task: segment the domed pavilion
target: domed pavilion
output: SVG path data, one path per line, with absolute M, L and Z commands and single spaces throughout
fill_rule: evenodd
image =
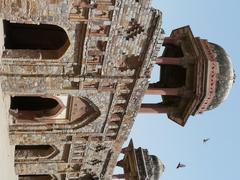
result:
M 165 169 L 165 166 L 157 156 L 149 154 L 147 149 L 144 149 L 140 147 L 139 148 L 135 148 L 132 140 L 130 140 L 128 147 L 122 149 L 122 152 L 124 156 L 122 160 L 118 161 L 117 166 L 123 168 L 124 174 L 117 174 L 113 175 L 112 179 L 116 179 L 135 180 L 159 180 L 160 177 L 163 173 Z
M 235 78 L 234 70 L 232 65 L 231 60 L 223 48 L 217 44 L 211 43 L 204 39 L 194 36 L 189 26 L 186 26 L 172 31 L 170 37 L 165 38 L 163 44 L 165 47 L 162 57 L 157 58 L 156 64 L 161 66 L 160 79 L 158 82 L 149 84 L 149 88 L 147 89 L 146 94 L 162 95 L 162 102 L 157 104 L 142 104 L 140 112 L 145 113 L 166 113 L 170 119 L 183 126 L 185 125 L 190 115 L 196 115 L 215 108 L 219 106 L 228 96 L 234 82 Z

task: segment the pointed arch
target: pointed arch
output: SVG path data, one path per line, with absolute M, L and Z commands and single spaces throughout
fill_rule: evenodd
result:
M 78 128 L 83 126 L 91 122 L 97 118 L 99 115 L 100 117 L 100 112 L 97 106 L 92 102 L 88 99 L 83 97 L 72 97 L 71 100 L 71 105 L 69 113 L 70 123 L 74 125 L 75 128 Z
M 39 130 L 43 129 L 46 130 L 46 123 L 49 129 L 55 128 L 62 129 L 77 129 L 82 127 L 92 122 L 98 118 L 101 114 L 99 108 L 89 99 L 85 97 L 73 96 L 67 96 L 64 98 L 61 96 L 30 96 L 32 95 L 27 96 L 14 96 L 11 100 L 10 113 L 13 117 L 12 120 L 13 126 L 17 126 L 19 131 L 31 131 L 38 127 Z M 49 102 L 49 98 L 51 101 L 46 107 L 45 104 Z M 37 107 L 33 106 L 34 107 L 30 106 L 33 104 L 37 104 Z M 29 101 L 24 101 L 27 97 Z M 18 97 L 18 99 L 14 99 L 14 97 Z M 40 102 L 38 104 L 38 99 Z M 44 101 L 43 104 L 41 101 Z
M 13 23 L 7 20 L 3 20 L 4 33 L 5 35 L 4 42 L 5 50 L 3 53 L 3 58 L 15 58 L 32 59 L 30 60 L 39 59 L 58 59 L 64 55 L 70 45 L 70 42 L 67 34 L 65 30 L 57 25 L 47 24 L 33 24 Z
M 21 123 L 21 120 L 29 120 L 29 122 L 36 123 L 40 121 L 44 121 L 44 119 L 50 119 L 55 116 L 62 112 L 65 107 L 61 100 L 59 98 L 52 96 L 12 96 L 11 99 L 10 112 L 14 117 L 18 119 L 19 123 Z
M 51 159 L 56 156 L 59 152 L 57 148 L 55 146 L 51 145 L 16 145 L 15 148 L 15 161 L 29 161 L 43 159 Z

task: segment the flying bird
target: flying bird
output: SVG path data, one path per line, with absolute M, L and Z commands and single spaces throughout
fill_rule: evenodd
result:
M 211 139 L 209 138 L 204 138 L 203 141 L 203 143 L 205 143 L 209 141 Z
M 182 164 L 179 162 L 176 168 L 176 169 L 181 168 L 187 167 L 185 166 L 187 165 Z

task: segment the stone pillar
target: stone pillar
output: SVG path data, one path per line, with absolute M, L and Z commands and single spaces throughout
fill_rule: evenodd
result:
M 160 104 L 142 104 L 140 109 L 139 112 L 142 113 L 167 113 L 176 111 L 176 108 L 172 106 L 159 103 Z
M 183 88 L 179 87 L 181 88 L 162 88 L 154 87 L 150 86 L 146 91 L 145 94 L 152 95 L 167 95 L 178 96 L 184 93 L 182 92 L 184 91 Z
M 182 65 L 183 61 L 183 59 L 181 58 L 165 57 L 160 57 L 156 60 L 156 64 L 161 65 Z

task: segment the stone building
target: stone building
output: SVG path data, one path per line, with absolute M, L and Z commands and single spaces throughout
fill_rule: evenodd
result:
M 9 110 L 11 117 L 9 128 L 10 140 L 15 147 L 15 168 L 20 180 L 41 180 L 112 179 L 112 175 L 124 142 L 127 138 L 132 127 L 137 112 L 161 112 L 168 113 L 169 118 L 182 125 L 186 123 L 188 117 L 216 106 L 227 96 L 233 80 L 233 71 L 230 62 L 223 49 L 218 46 L 194 37 L 189 27 L 184 27 L 174 31 L 170 37 L 164 39 L 161 27 L 162 15 L 160 11 L 152 8 L 149 0 L 5 0 L 1 0 L 0 5 L 0 16 L 3 20 L 4 34 L 4 45 L 1 56 L 1 84 L 3 91 L 11 97 L 11 106 Z M 145 93 L 163 95 L 163 103 L 157 104 L 140 104 Z M 162 66 L 161 71 L 160 82 L 153 84 L 148 83 L 152 67 L 156 63 Z M 163 56 L 158 58 L 158 53 L 162 44 L 166 46 Z
M 216 44 L 209 42 L 205 39 L 201 39 L 194 36 L 189 26 L 185 26 L 173 31 L 169 37 L 164 38 L 163 46 L 165 47 L 162 57 L 157 58 L 156 63 L 161 66 L 160 79 L 158 82 L 149 84 L 148 90 L 145 93 L 150 94 L 161 95 L 163 101 L 158 104 L 142 104 L 140 112 L 147 113 L 167 113 L 168 118 L 181 125 L 184 126 L 190 115 L 202 114 L 204 112 L 218 107 L 228 96 L 235 80 L 235 75 L 231 60 L 223 48 Z
M 58 179 L 62 180 L 91 179 L 112 179 L 112 174 L 115 167 L 124 142 L 128 136 L 141 103 L 144 93 L 147 88 L 152 66 L 162 43 L 161 24 L 161 11 L 151 8 L 149 0 L 93 0 L 89 1 L 83 0 L 2 0 L 0 4 L 0 16 L 3 20 L 4 32 L 4 45 L 1 57 L 1 84 L 3 91 L 11 97 L 11 106 L 9 111 L 12 117 L 9 128 L 10 140 L 15 147 L 15 168 L 20 180 Z

